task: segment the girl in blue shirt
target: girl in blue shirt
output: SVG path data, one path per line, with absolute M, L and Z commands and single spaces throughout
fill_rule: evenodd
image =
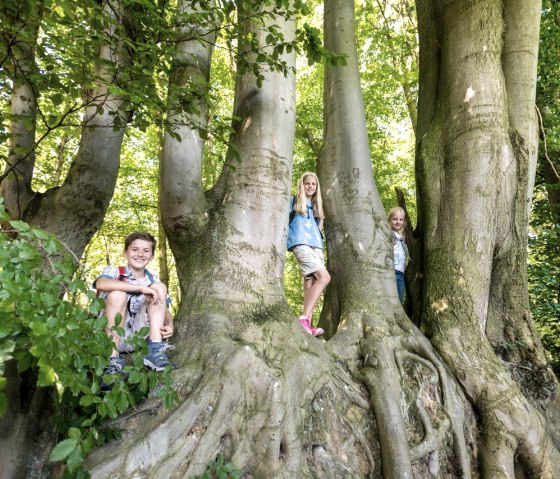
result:
M 324 265 L 322 231 L 324 216 L 319 182 L 315 173 L 305 172 L 299 180 L 296 196 L 291 198 L 290 207 L 290 218 L 288 236 L 288 250 L 293 252 L 297 260 L 303 275 L 304 300 L 303 311 L 299 319 L 300 323 L 308 333 L 314 336 L 318 336 L 324 333 L 323 328 L 312 328 L 311 324 L 314 307 L 323 291 L 330 281 L 330 276 Z

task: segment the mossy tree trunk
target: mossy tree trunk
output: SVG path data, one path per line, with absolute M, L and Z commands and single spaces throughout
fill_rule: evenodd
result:
M 546 357 L 529 315 L 526 267 L 526 248 L 528 217 L 537 153 L 537 123 L 535 113 L 535 91 L 540 9 L 540 2 L 513 1 L 498 2 L 469 1 L 458 3 L 417 1 L 420 36 L 420 90 L 417 138 L 417 174 L 420 229 L 423 242 L 424 278 L 422 327 L 480 414 L 482 471 L 485 477 L 558 477 L 558 382 L 548 367 Z

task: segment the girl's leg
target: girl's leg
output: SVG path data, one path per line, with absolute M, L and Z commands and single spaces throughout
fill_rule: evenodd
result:
M 118 333 L 111 329 L 115 326 L 122 326 L 122 325 L 126 312 L 128 297 L 127 293 L 122 291 L 111 291 L 105 299 L 105 315 L 107 319 L 107 324 L 105 328 L 106 334 L 113 339 L 114 347 L 111 356 L 115 357 L 118 356 L 118 349 L 121 339 Z M 121 319 L 117 325 L 115 320 L 118 312 Z
M 405 286 L 405 280 L 404 273 L 401 272 L 395 269 L 397 288 L 398 294 L 401 304 L 403 303 Z
M 313 309 L 324 289 L 329 283 L 331 278 L 330 275 L 326 269 L 322 269 L 315 272 L 314 273 L 315 278 L 311 280 L 304 280 L 304 300 L 303 315 L 307 317 L 312 318 Z

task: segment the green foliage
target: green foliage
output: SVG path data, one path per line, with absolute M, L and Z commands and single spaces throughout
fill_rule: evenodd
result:
M 532 315 L 544 345 L 550 355 L 551 363 L 557 375 L 560 375 L 560 266 L 558 262 L 560 255 L 560 224 L 552 220 L 553 216 L 542 185 L 536 187 L 531 220 L 531 233 L 529 237 L 529 258 L 528 269 L 529 295 Z
M 216 458 L 215 460 L 208 463 L 207 469 L 198 479 L 239 479 L 241 476 L 241 471 L 236 470 L 234 466 L 230 463 L 226 463 L 224 456 L 220 454 Z
M 32 370 L 36 372 L 36 387 L 55 387 L 59 398 L 59 431 L 64 439 L 53 450 L 50 457 L 51 461 L 64 461 L 66 465 L 65 476 L 80 475 L 82 460 L 94 447 L 114 437 L 115 432 L 104 428 L 103 422 L 124 412 L 159 384 L 158 394 L 169 409 L 178 400 L 169 370 L 160 375 L 143 369 L 143 356 L 146 352 L 146 342 L 140 334 L 132 339 L 137 349 L 132 358 L 133 364 L 124 367 L 128 377 L 126 382 L 117 377 L 113 389 L 103 396 L 98 383 L 112 349 L 112 342 L 105 332 L 106 319 L 98 314 L 104 305 L 79 277 L 73 277 L 76 261 L 53 236 L 44 231 L 32 228 L 22 221 L 10 221 L 0 201 L 0 221 L 5 225 L 0 234 L 0 343 L 0 415 L 6 414 L 9 399 L 4 390 L 7 380 L 4 376 L 6 361 L 16 361 L 18 375 L 23 375 Z M 77 302 L 77 297 L 87 298 L 87 304 Z
M 557 46 L 560 39 L 560 3 L 549 0 L 543 2 L 538 70 L 537 103 L 542 119 L 542 130 L 547 141 L 541 141 L 539 148 L 539 157 L 530 223 L 528 276 L 531 311 L 536 327 L 550 356 L 551 363 L 557 375 L 560 375 L 560 269 L 558 261 L 560 254 L 560 183 L 557 176 L 560 166 L 560 106 L 557 93 L 560 86 L 560 52 Z

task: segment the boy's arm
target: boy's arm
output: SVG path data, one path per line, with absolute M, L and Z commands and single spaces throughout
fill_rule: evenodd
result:
M 157 292 L 148 286 L 144 286 L 136 284 L 128 283 L 124 281 L 103 277 L 99 277 L 95 283 L 95 288 L 101 291 L 109 292 L 116 291 L 122 291 L 128 293 L 140 293 L 150 297 L 152 301 L 157 300 L 156 302 L 162 301 Z

